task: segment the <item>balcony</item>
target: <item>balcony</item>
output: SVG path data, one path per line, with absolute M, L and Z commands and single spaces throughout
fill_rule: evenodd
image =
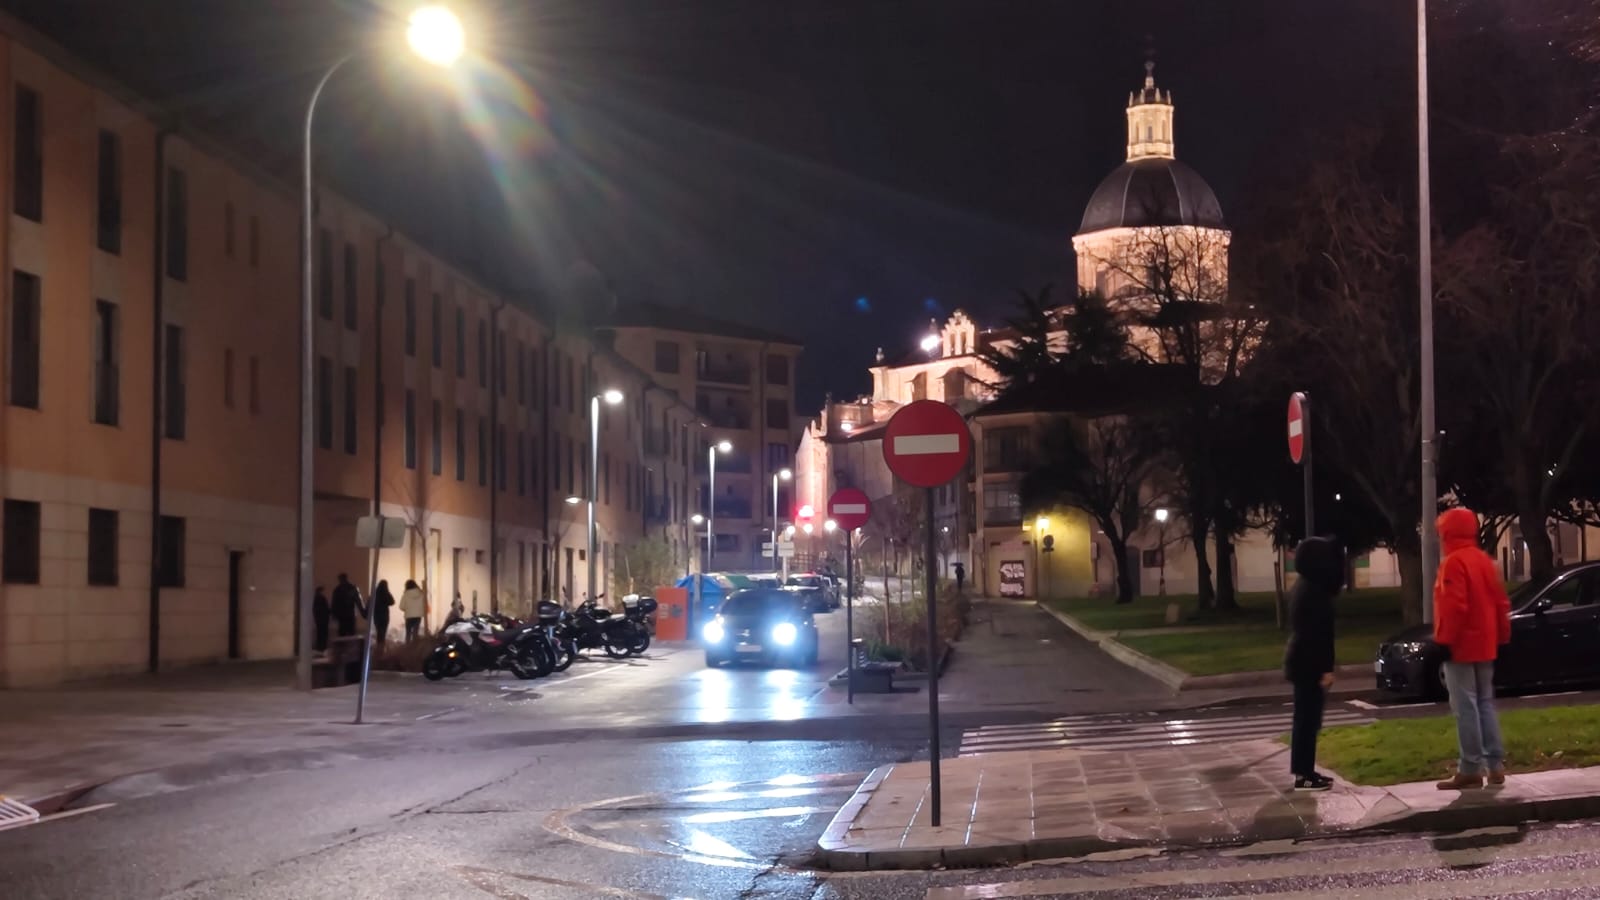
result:
M 700 364 L 697 370 L 698 381 L 729 385 L 750 386 L 753 369 L 748 365 L 732 362 L 717 363 L 706 361 Z
M 707 423 L 715 427 L 745 431 L 751 428 L 751 418 L 748 412 L 737 409 L 727 409 L 713 410 L 707 407 L 697 410 Z
M 751 519 L 751 505 L 749 500 L 735 497 L 725 497 L 718 499 L 715 505 L 715 517 L 722 518 Z
M 672 443 L 667 434 L 659 429 L 646 429 L 643 438 L 643 453 L 647 460 L 665 460 L 670 459 L 672 450 Z
M 663 495 L 646 498 L 644 506 L 644 521 L 647 526 L 657 526 L 670 524 L 671 518 L 672 505 L 669 498 Z
M 748 474 L 753 470 L 750 455 L 735 453 L 730 455 L 718 454 L 716 468 L 718 474 Z M 708 454 L 699 454 L 695 463 L 695 473 L 703 477 L 708 474 Z

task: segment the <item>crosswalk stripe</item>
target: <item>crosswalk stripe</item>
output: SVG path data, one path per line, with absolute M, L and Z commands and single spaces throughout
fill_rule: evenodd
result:
M 1135 719 L 1123 714 L 1110 714 L 1059 719 L 1040 723 L 985 726 L 964 731 L 959 755 L 1022 750 L 1070 748 L 1104 750 L 1134 750 L 1217 742 L 1258 737 L 1274 737 L 1291 729 L 1292 716 L 1285 712 L 1275 712 L 1192 718 L 1153 718 L 1142 715 Z M 1370 724 L 1374 719 L 1347 707 L 1334 707 L 1324 715 L 1324 727 Z

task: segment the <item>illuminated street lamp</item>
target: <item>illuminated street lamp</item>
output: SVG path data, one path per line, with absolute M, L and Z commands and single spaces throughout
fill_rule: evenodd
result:
M 794 476 L 790 468 L 784 468 L 772 475 L 772 516 L 771 539 L 773 556 L 775 561 L 780 559 L 777 546 L 778 536 L 778 496 L 780 480 L 788 481 Z M 787 564 L 786 560 L 781 564 L 785 570 L 785 578 Z
M 1158 596 L 1166 596 L 1165 581 L 1165 553 L 1166 541 L 1165 536 L 1167 523 L 1170 515 L 1165 507 L 1154 510 L 1154 517 L 1159 527 L 1159 538 L 1160 544 L 1158 552 L 1159 576 Z
M 313 584 L 312 563 L 314 504 L 313 452 L 314 414 L 314 306 L 313 129 L 318 102 L 329 80 L 357 54 L 352 52 L 335 61 L 315 84 L 306 107 L 303 131 L 302 233 L 300 335 L 300 420 L 296 541 L 296 592 L 299 614 L 296 676 L 299 688 L 308 690 L 312 687 L 313 635 Z M 446 7 L 434 5 L 417 9 L 409 18 L 405 37 L 412 51 L 425 61 L 445 68 L 460 59 L 465 49 L 465 32 L 459 19 Z
M 708 525 L 707 532 L 707 569 L 710 569 L 714 560 L 715 540 L 714 534 L 716 457 L 718 453 L 730 453 L 733 445 L 727 440 L 722 440 L 708 447 L 708 468 L 709 472 L 708 499 L 706 517 Z
M 599 487 L 599 427 L 602 401 L 609 406 L 619 405 L 625 397 L 620 390 L 608 389 L 591 397 L 589 408 L 590 442 L 590 483 L 588 487 L 587 520 L 587 597 L 593 601 L 597 596 L 597 530 L 596 509 Z

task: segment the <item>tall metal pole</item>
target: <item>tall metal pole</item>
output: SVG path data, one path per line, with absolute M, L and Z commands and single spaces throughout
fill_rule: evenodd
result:
M 1417 67 L 1419 212 L 1418 221 L 1420 292 L 1420 374 L 1421 516 L 1422 618 L 1424 623 L 1432 622 L 1431 592 L 1438 566 L 1439 548 L 1435 522 L 1438 498 L 1436 465 L 1437 435 L 1435 412 L 1432 275 L 1431 268 L 1431 208 L 1426 0 L 1417 0 Z
M 1303 497 L 1305 520 L 1305 538 L 1316 536 L 1314 502 L 1313 441 L 1314 422 L 1309 394 L 1301 393 L 1302 451 Z
M 717 448 L 713 445 L 708 448 L 708 498 L 706 514 L 707 522 L 707 572 L 713 567 L 715 546 L 714 518 L 715 498 L 715 463 Z
M 939 672 L 938 642 L 939 636 L 937 616 L 935 564 L 936 560 L 936 542 L 933 511 L 935 500 L 934 488 L 926 488 L 926 554 L 925 565 L 927 620 L 927 650 L 930 742 L 930 776 L 931 824 L 938 828 L 941 824 L 940 747 L 938 692 Z
M 778 490 L 779 480 L 778 473 L 774 472 L 772 478 L 772 516 L 771 539 L 772 551 L 774 563 L 779 559 L 777 545 L 778 499 Z
M 853 606 L 854 594 L 853 559 L 854 533 L 846 531 L 846 604 L 847 638 L 846 642 L 847 660 L 847 703 L 853 704 L 854 682 L 854 672 L 856 660 L 853 627 Z
M 590 476 L 588 488 L 587 517 L 587 595 L 590 600 L 596 600 L 597 563 L 596 556 L 597 531 L 596 516 L 596 503 L 599 481 L 598 466 L 599 414 L 599 395 L 593 395 L 589 404 L 590 431 Z
M 297 561 L 295 595 L 299 610 L 296 679 L 299 689 L 308 690 L 312 688 L 313 638 L 312 603 L 314 589 L 312 567 L 313 518 L 314 340 L 314 270 L 313 127 L 318 100 L 329 81 L 352 57 L 347 55 L 333 64 L 316 84 L 307 106 L 303 134 L 302 234 L 302 288 L 300 326 L 300 416 L 296 540 Z

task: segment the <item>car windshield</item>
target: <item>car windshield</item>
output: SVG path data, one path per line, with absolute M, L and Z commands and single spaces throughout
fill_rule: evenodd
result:
M 734 594 L 726 600 L 720 610 L 720 614 L 726 616 L 769 616 L 794 611 L 797 607 L 796 599 L 791 595 L 783 593 L 764 590 L 750 590 Z
M 1509 595 L 1509 606 L 1514 611 L 1520 609 L 1532 600 L 1537 594 L 1551 583 L 1550 579 L 1539 580 L 1526 582 L 1514 589 Z
M 788 578 L 786 584 L 790 586 L 811 587 L 822 587 L 822 582 L 819 577 L 812 575 L 795 575 Z

